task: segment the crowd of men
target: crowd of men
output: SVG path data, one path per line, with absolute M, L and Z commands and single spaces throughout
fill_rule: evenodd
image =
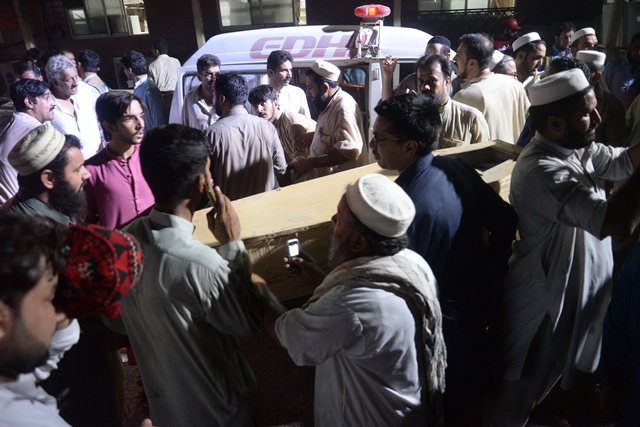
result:
M 381 58 L 383 89 L 369 143 L 365 141 L 363 115 L 355 99 L 342 89 L 341 68 L 320 59 L 304 72 L 306 92 L 293 83 L 293 56 L 284 50 L 272 51 L 267 60 L 267 84 L 251 88 L 241 74 L 226 71 L 218 57 L 206 53 L 197 60 L 198 86 L 185 95 L 178 122 L 167 124 L 162 95 L 174 88 L 179 61 L 169 56 L 165 40 L 153 41 L 154 61 L 148 65 L 144 55 L 133 50 L 122 57 L 123 72 L 133 84 L 133 92 L 111 90 L 98 75 L 100 60 L 95 51 L 61 52 L 45 62 L 46 82 L 36 63 L 23 64 L 11 89 L 14 112 L 0 139 L 0 425 L 122 426 L 122 386 L 117 349 L 130 345 L 137 361 L 153 422 L 159 426 L 257 426 L 258 384 L 237 340 L 265 330 L 300 366 L 316 366 L 314 414 L 316 426 L 462 426 L 480 406 L 485 426 L 523 426 L 556 384 L 569 391 L 577 371 L 600 374 L 602 402 L 619 426 L 640 425 L 640 334 L 635 326 L 640 312 L 640 250 L 627 245 L 621 253 L 631 253 L 614 288 L 613 246 L 633 237 L 640 220 L 640 100 L 640 33 L 633 37 L 625 57 L 607 62 L 593 29 L 562 24 L 549 51 L 539 34 L 505 31 L 509 46 L 501 52 L 488 34 L 462 35 L 454 56 L 446 36 L 434 36 L 415 65 L 415 72 L 393 87 L 397 57 Z M 303 307 L 287 310 L 252 268 L 232 201 L 371 163 L 400 174 L 394 182 L 382 174 L 368 174 L 348 183 L 333 215 L 328 275 L 307 252 L 285 258 L 284 268 L 315 289 Z M 508 204 L 461 158 L 434 155 L 434 150 L 497 139 L 524 147 L 513 170 Z M 221 245 L 216 250 L 193 238 L 195 211 L 208 207 L 208 229 Z M 58 238 L 66 233 L 90 233 L 83 237 Z M 521 29 L 512 18 L 505 29 Z

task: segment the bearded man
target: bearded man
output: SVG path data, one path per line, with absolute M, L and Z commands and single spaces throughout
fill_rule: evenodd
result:
M 541 402 L 557 381 L 565 391 L 571 387 L 576 370 L 591 373 L 598 367 L 604 318 L 611 297 L 613 261 L 610 235 L 625 238 L 633 233 L 640 221 L 640 172 L 640 145 L 629 149 L 609 147 L 595 141 L 596 129 L 601 121 L 594 92 L 582 70 L 572 69 L 547 77 L 532 85 L 529 92 L 532 105 L 530 113 L 536 134 L 520 155 L 512 174 L 510 201 L 518 215 L 520 238 L 513 245 L 513 254 L 504 290 L 505 339 L 504 346 L 502 383 L 493 400 L 485 426 L 524 426 L 533 407 Z M 617 181 L 631 177 L 612 197 L 606 198 L 604 180 Z
M 306 283 L 317 288 L 304 307 L 284 312 L 274 305 L 264 305 L 264 327 L 287 351 L 297 365 L 316 366 L 315 395 L 315 426 L 393 426 L 434 425 L 440 415 L 439 396 L 444 389 L 444 373 L 446 354 L 441 328 L 442 316 L 436 293 L 434 276 L 426 262 L 416 253 L 407 249 L 408 242 L 407 231 L 415 215 L 414 203 L 401 188 L 383 175 L 369 174 L 363 176 L 346 190 L 332 219 L 333 229 L 329 260 L 334 269 L 327 277 L 307 255 L 287 259 L 288 265 Z
M 307 180 L 354 168 L 369 163 L 364 136 L 362 114 L 356 101 L 347 93 L 342 90 L 338 83 L 340 76 L 340 68 L 326 61 L 318 60 L 307 70 L 306 77 L 307 95 L 310 96 L 319 114 L 313 139 L 309 148 L 309 157 L 296 157 L 290 164 L 293 170 L 299 175 L 301 181 Z
M 90 176 L 85 167 L 80 141 L 74 135 L 64 135 L 49 125 L 40 125 L 28 133 L 12 150 L 8 156 L 9 163 L 18 173 L 19 192 L 4 204 L 1 208 L 30 215 L 44 216 L 64 225 L 84 219 L 86 212 L 86 203 L 83 189 Z

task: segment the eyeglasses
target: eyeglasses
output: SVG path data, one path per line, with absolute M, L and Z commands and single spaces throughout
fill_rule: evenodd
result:
M 372 142 L 377 146 L 386 146 L 388 142 L 395 142 L 404 141 L 403 139 L 397 138 L 379 138 L 374 135 L 372 138 Z

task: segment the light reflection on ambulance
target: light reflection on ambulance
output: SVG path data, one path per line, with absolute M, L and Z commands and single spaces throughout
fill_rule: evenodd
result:
M 373 109 L 381 97 L 382 89 L 381 63 L 386 55 L 392 55 L 399 58 L 399 62 L 409 68 L 423 54 L 428 41 L 432 36 L 417 29 L 398 27 L 382 27 L 377 35 L 379 46 L 378 55 L 371 56 L 351 58 L 359 41 L 365 37 L 360 26 L 296 26 L 281 28 L 270 28 L 221 34 L 213 37 L 185 62 L 178 72 L 178 82 L 172 103 L 170 123 L 179 123 L 184 95 L 201 84 L 196 76 L 196 62 L 202 54 L 214 54 L 222 61 L 221 71 L 234 71 L 243 75 L 251 88 L 261 84 L 269 84 L 265 61 L 272 50 L 286 50 L 292 54 L 294 71 L 291 83 L 304 89 L 305 73 L 315 60 L 321 59 L 331 62 L 341 68 L 343 76 L 360 75 L 358 82 L 341 76 L 341 87 L 355 98 L 362 110 L 367 142 L 370 137 L 370 129 L 375 119 L 376 115 Z M 394 83 L 398 84 L 398 74 Z

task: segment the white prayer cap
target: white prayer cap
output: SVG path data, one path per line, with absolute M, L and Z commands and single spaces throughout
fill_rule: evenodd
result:
M 582 50 L 577 52 L 576 59 L 583 61 L 585 64 L 590 65 L 599 66 L 604 66 L 606 58 L 606 54 L 605 53 L 593 50 Z
M 493 71 L 493 70 L 500 61 L 504 58 L 504 54 L 498 50 L 494 50 L 490 62 L 490 70 Z
M 538 33 L 536 32 L 531 32 L 522 36 L 515 40 L 512 44 L 512 48 L 514 52 L 526 44 L 529 43 L 542 40 Z
M 571 45 L 582 37 L 588 35 L 596 35 L 596 33 L 594 29 L 590 27 L 585 27 L 575 32 L 572 37 L 570 43 Z
M 336 66 L 326 61 L 322 60 L 317 60 L 312 64 L 311 69 L 317 74 L 329 80 L 335 81 L 339 80 L 340 73 L 340 69 Z
M 581 91 L 588 87 L 589 83 L 582 70 L 575 68 L 548 76 L 529 86 L 529 97 L 532 106 L 539 106 L 549 104 L 559 100 L 563 99 Z
M 359 178 L 356 183 L 348 187 L 345 196 L 348 206 L 355 216 L 369 229 L 385 237 L 395 238 L 404 235 L 412 222 L 415 215 L 415 208 L 411 199 L 404 190 L 388 178 L 379 174 L 368 174 Z
M 8 160 L 10 164 L 20 175 L 25 176 L 39 171 L 52 162 L 62 149 L 65 141 L 65 136 L 50 125 L 40 125 L 26 134 L 14 147 L 10 152 L 8 156 Z

